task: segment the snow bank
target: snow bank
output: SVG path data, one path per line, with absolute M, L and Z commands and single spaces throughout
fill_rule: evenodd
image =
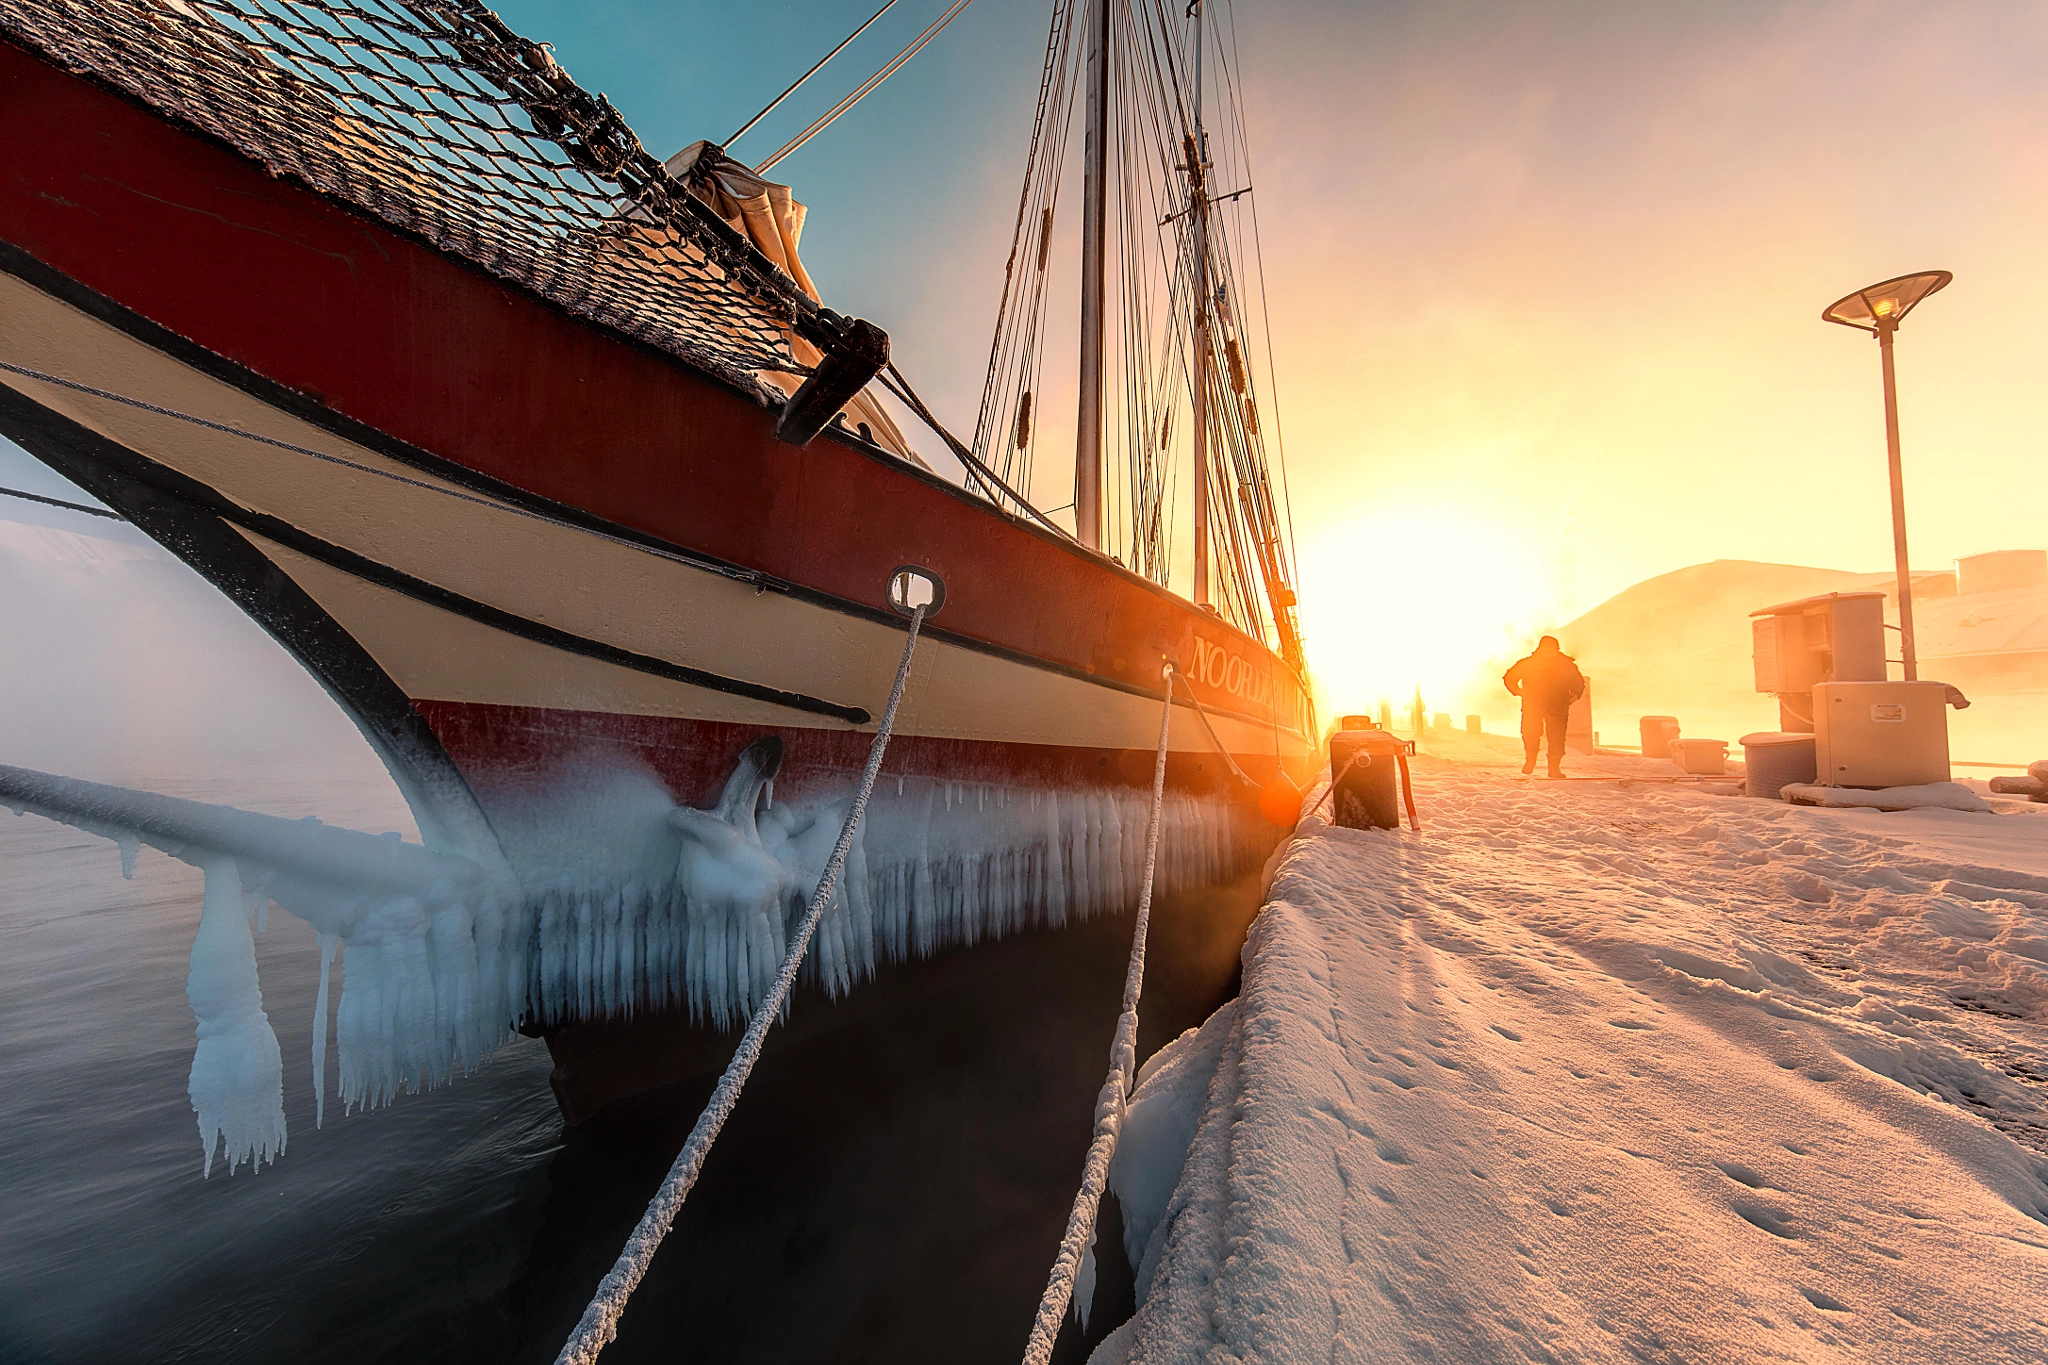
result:
M 202 868 L 207 892 L 187 986 L 199 1032 L 190 1086 L 210 1169 L 218 1145 L 230 1167 L 272 1159 L 285 1147 L 281 1059 L 261 999 L 249 926 L 274 902 L 313 925 L 323 954 L 312 1072 L 324 1108 L 329 968 L 339 960 L 344 977 L 334 1018 L 343 1106 L 377 1106 L 483 1063 L 520 1022 L 555 1023 L 677 1004 L 718 1029 L 746 1020 L 767 990 L 839 832 L 851 793 L 828 794 L 794 807 L 771 797 L 781 743 L 769 738 L 747 750 L 712 811 L 679 806 L 651 771 L 576 764 L 491 804 L 495 848 L 436 849 L 338 828 L 0 767 L 0 804 L 60 820 L 117 842 L 127 872 L 141 843 Z M 837 997 L 888 961 L 1123 908 L 1136 899 L 1147 804 L 1141 794 L 1109 789 L 1068 791 L 884 777 L 803 966 L 807 976 Z M 1162 891 L 1234 876 L 1254 849 L 1225 801 L 1169 797 L 1161 835 Z
M 1960 783 L 1944 782 L 1882 789 L 1861 789 L 1803 784 L 1787 784 L 1780 790 L 1783 799 L 1796 804 L 1842 808 L 1862 807 L 1885 811 L 1900 811 L 1918 809 L 1946 809 L 1989 814 L 1993 808 L 1981 797 Z
M 1846 815 L 1671 789 L 1533 788 L 1426 759 L 1419 763 L 1424 836 L 1303 824 L 1246 944 L 1243 997 L 1148 1065 L 1113 1178 L 1126 1209 L 1140 1308 L 1095 1354 L 1098 1361 L 1898 1360 L 2037 1361 L 2048 1356 L 2048 1111 L 2040 1097 L 2048 1066 L 2048 820 L 2003 816 L 1999 862 L 1964 863 L 1905 836 L 1935 812 L 1851 828 Z M 1163 1200 L 1160 1170 L 1180 1172 Z

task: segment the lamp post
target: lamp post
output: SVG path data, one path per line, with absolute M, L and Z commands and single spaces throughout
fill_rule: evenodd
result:
M 1903 672 L 1906 681 L 1918 680 L 1895 383 L 1893 342 L 1899 323 L 1920 301 L 1950 283 L 1953 275 L 1947 271 L 1928 271 L 1890 279 L 1845 296 L 1824 310 L 1822 320 L 1860 329 L 1874 335 L 1879 343 L 1884 399 Z

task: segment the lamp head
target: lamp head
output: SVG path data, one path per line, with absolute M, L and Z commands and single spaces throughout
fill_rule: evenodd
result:
M 1823 320 L 1857 328 L 1875 334 L 1894 328 L 1920 302 L 1952 281 L 1952 273 L 1947 271 L 1929 271 L 1894 278 L 1859 290 L 1835 302 L 1823 311 Z

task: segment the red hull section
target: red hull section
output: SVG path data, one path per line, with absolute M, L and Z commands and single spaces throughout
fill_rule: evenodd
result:
M 691 719 L 419 700 L 415 703 L 457 766 L 479 792 L 486 793 L 546 776 L 569 759 L 599 755 L 646 763 L 683 802 L 712 805 L 740 752 L 767 732 L 761 727 Z M 891 739 L 886 775 L 1060 790 L 1083 790 L 1100 787 L 1149 788 L 1156 755 L 1141 750 L 1026 744 L 902 735 Z M 794 727 L 772 730 L 785 741 L 777 792 L 798 799 L 844 786 L 863 766 L 873 736 L 859 731 Z M 1233 786 L 1219 757 L 1176 754 L 1169 757 L 1168 784 L 1173 791 L 1231 799 Z M 1238 760 L 1256 781 L 1265 782 L 1281 769 L 1277 758 L 1240 755 Z M 1256 816 L 1255 801 L 1240 785 L 1234 795 L 1249 815 Z
M 0 41 L 0 129 L 9 148 L 9 190 L 0 197 L 0 238 L 119 305 L 339 414 L 424 451 L 570 508 L 869 611 L 886 610 L 882 585 L 911 552 L 949 585 L 942 632 L 1069 671 L 1156 693 L 1160 657 L 1180 658 L 1207 704 L 1242 715 L 1302 725 L 1299 684 L 1263 645 L 1107 560 L 994 512 L 972 495 L 874 452 L 825 437 L 800 450 L 774 440 L 772 412 L 677 361 L 581 321 L 312 193 L 274 179 L 241 156 Z
M 839 901 L 837 990 L 881 966 L 1016 935 L 1011 962 L 1103 950 L 1112 977 L 1123 950 L 1102 924 L 1135 905 L 1168 659 L 1208 714 L 1175 689 L 1156 885 L 1187 902 L 1188 1023 L 1222 996 L 1256 895 L 1246 885 L 1278 831 L 1258 820 L 1257 785 L 1311 765 L 1313 722 L 1301 679 L 1262 642 L 1107 559 L 841 432 L 798 447 L 777 441 L 771 401 L 544 301 L 343 204 L 272 176 L 241 153 L 0 39 L 0 295 L 15 326 L 0 330 L 0 428 L 198 567 L 318 675 L 393 769 L 429 844 L 480 860 L 593 952 L 551 952 L 515 913 L 499 916 L 508 1003 L 492 1022 L 585 1019 L 557 1041 L 564 1111 L 583 1115 L 624 1094 L 690 1075 L 726 1041 L 691 1021 L 745 1010 L 782 950 L 771 915 L 748 918 L 682 875 L 640 877 L 645 847 L 681 868 L 669 812 L 584 885 L 542 859 L 513 865 L 546 804 L 498 799 L 546 789 L 565 770 L 650 768 L 675 802 L 711 806 L 746 748 L 769 733 L 783 741 L 776 792 L 815 818 L 861 770 L 907 625 L 883 596 L 894 571 L 915 564 L 945 580 L 888 754 L 884 791 L 861 825 L 861 874 Z M 690 1010 L 593 1022 L 638 1000 L 685 1000 Z M 843 998 L 822 1019 L 889 1007 L 887 991 Z M 650 963 L 669 973 L 639 996 L 630 974 Z M 1235 878 L 1237 893 L 1202 909 L 1212 883 Z

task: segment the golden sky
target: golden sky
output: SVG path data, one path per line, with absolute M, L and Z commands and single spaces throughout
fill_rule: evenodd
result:
M 1235 17 L 1272 311 L 1308 642 L 1331 708 L 1352 709 L 1420 682 L 1440 694 L 1480 663 L 1648 576 L 1719 557 L 1878 571 L 1892 561 L 1875 343 L 1818 319 L 1821 308 L 1849 290 L 1914 269 L 1949 268 L 1957 281 L 1908 320 L 1898 349 L 1913 559 L 1928 568 L 1980 550 L 2048 545 L 2041 337 L 2048 295 L 2048 5 L 1988 0 L 1660 3 L 1392 2 L 1243 4 Z M 992 9 L 930 52 L 931 64 L 845 135 L 862 143 L 858 173 L 822 138 L 783 168 L 814 205 L 805 251 L 829 295 L 889 326 L 898 356 L 942 414 L 970 429 L 1009 235 L 1043 32 L 1042 9 Z M 1041 471 L 1040 501 L 1064 502 L 1059 479 Z M 937 123 L 910 116 L 937 103 L 961 114 Z
M 1346 708 L 1502 635 L 1524 636 L 1662 571 L 1725 556 L 1880 571 L 1892 559 L 1877 353 L 1868 337 L 1818 320 L 1820 308 L 1851 289 L 1909 270 L 1952 269 L 1957 281 L 1907 320 L 1898 349 L 1909 524 L 1918 567 L 1989 549 L 2048 545 L 2044 354 L 2048 349 L 2048 7 L 2027 3 L 1832 3 L 1791 5 L 1335 4 L 1254 38 L 1248 7 L 1241 17 L 1311 650 Z M 1355 643 L 1379 619 L 1416 637 L 1409 657 Z

